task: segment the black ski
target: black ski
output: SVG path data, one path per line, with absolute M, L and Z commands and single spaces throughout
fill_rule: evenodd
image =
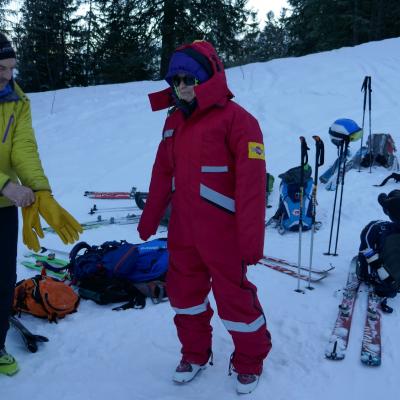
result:
M 9 320 L 11 326 L 17 330 L 20 335 L 28 351 L 33 353 L 37 352 L 38 348 L 38 343 L 47 342 L 50 340 L 46 337 L 41 335 L 34 334 L 25 327 L 20 320 L 13 316 Z

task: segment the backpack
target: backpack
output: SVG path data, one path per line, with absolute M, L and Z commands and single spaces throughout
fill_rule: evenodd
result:
M 273 190 L 273 187 L 275 179 L 273 175 L 269 173 L 267 173 L 266 176 L 266 203 L 268 208 L 272 207 L 268 204 L 269 197 Z
M 279 205 L 277 210 L 273 217 L 268 221 L 267 225 L 273 224 L 282 235 L 286 231 L 298 231 L 300 224 L 300 179 L 301 167 L 296 167 L 290 169 L 284 173 L 279 175 L 281 179 L 280 188 L 280 192 Z M 312 196 L 313 180 L 311 177 L 311 167 L 307 164 L 304 168 L 304 187 L 303 196 L 302 229 L 305 230 L 309 230 L 312 225 L 312 204 L 311 200 Z
M 337 181 L 337 173 L 339 161 L 343 162 L 346 156 L 346 173 L 351 169 L 358 169 L 362 167 L 366 168 L 370 166 L 382 166 L 389 170 L 399 170 L 399 162 L 395 154 L 396 148 L 393 138 L 390 134 L 372 134 L 371 136 L 372 140 L 371 153 L 369 153 L 369 136 L 367 141 L 367 145 L 360 148 L 352 155 L 349 149 L 346 154 L 341 160 L 337 159 L 332 166 L 331 166 L 321 175 L 319 179 L 321 183 L 326 184 L 325 188 L 328 190 L 335 190 Z
M 385 298 L 389 297 L 391 298 L 396 296 L 400 288 L 400 225 L 389 221 L 371 221 L 362 231 L 360 237 L 361 241 L 358 259 L 357 274 L 359 279 L 373 286 L 375 293 L 379 296 Z
M 399 170 L 399 163 L 397 158 L 395 154 L 396 150 L 395 142 L 390 134 L 377 133 L 371 135 L 371 146 L 370 143 L 370 137 L 368 137 L 366 147 L 362 149 L 360 165 L 363 167 L 376 166 L 382 166 L 390 170 Z
M 134 308 L 143 308 L 145 304 L 145 298 L 150 297 L 155 304 L 166 300 L 165 277 L 168 265 L 167 239 L 156 239 L 136 245 L 123 241 L 108 241 L 99 246 L 91 246 L 84 242 L 77 243 L 71 251 L 69 269 L 72 278 L 79 288 L 79 293 L 82 298 L 90 299 L 99 304 L 104 304 L 127 301 L 129 304 L 117 309 Z M 85 250 L 83 254 L 78 254 L 83 250 Z
M 41 318 L 46 318 L 51 322 L 57 322 L 58 319 L 63 318 L 68 314 L 76 312 L 80 299 L 73 289 L 60 280 L 44 275 L 38 275 L 32 278 L 23 280 L 17 283 L 15 287 L 13 309 L 16 313 L 25 312 Z

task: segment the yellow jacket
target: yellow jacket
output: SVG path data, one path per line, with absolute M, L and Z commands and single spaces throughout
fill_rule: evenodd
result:
M 0 192 L 5 185 L 10 180 L 17 183 L 18 179 L 23 185 L 28 187 L 35 191 L 42 190 L 51 190 L 48 180 L 44 173 L 40 159 L 32 125 L 30 101 L 17 84 L 13 81 L 14 92 L 4 99 L 0 99 Z M 0 207 L 4 207 L 12 205 L 10 201 L 0 194 Z

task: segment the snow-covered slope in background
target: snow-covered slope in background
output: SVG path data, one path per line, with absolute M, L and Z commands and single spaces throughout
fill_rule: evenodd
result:
M 370 220 L 386 218 L 375 198 L 382 190 L 373 186 L 389 174 L 384 168 L 375 168 L 372 174 L 352 170 L 346 175 L 338 256 L 329 258 L 321 254 L 327 250 L 334 193 L 319 187 L 317 217 L 323 225 L 315 236 L 314 264 L 321 267 L 333 262 L 336 268 L 327 279 L 304 294 L 295 293 L 296 280 L 258 265 L 249 269 L 249 278 L 256 284 L 273 338 L 273 348 L 267 360 L 259 387 L 248 399 L 298 400 L 307 399 L 374 399 L 378 397 L 394 398 L 398 392 L 397 374 L 400 351 L 397 335 L 400 329 L 399 298 L 389 302 L 396 309 L 392 315 L 384 315 L 382 323 L 383 362 L 380 368 L 368 368 L 359 363 L 360 343 L 365 312 L 366 292 L 359 293 L 347 357 L 342 362 L 324 360 L 324 349 L 335 320 L 349 262 L 358 249 L 360 231 Z M 217 316 L 213 317 L 214 335 L 214 366 L 208 368 L 193 382 L 185 386 L 173 385 L 171 375 L 180 357 L 173 319 L 173 312 L 167 303 L 155 306 L 149 302 L 145 310 L 111 311 L 111 306 L 100 306 L 83 300 L 77 313 L 69 316 L 55 325 L 25 315 L 22 320 L 33 330 L 47 335 L 50 339 L 35 355 L 25 352 L 16 333 L 11 329 L 7 342 L 8 349 L 20 361 L 21 371 L 15 378 L 0 377 L 0 398 L 10 400 L 28 397 L 32 400 L 56 399 L 61 400 L 204 399 L 235 399 L 234 377 L 227 377 L 229 357 L 233 349 L 231 340 Z M 400 90 L 400 38 L 298 58 L 281 59 L 227 70 L 228 83 L 238 102 L 256 116 L 264 133 L 268 169 L 275 177 L 300 161 L 299 135 L 305 136 L 311 148 L 310 161 L 315 157 L 312 135 L 318 134 L 325 142 L 327 160 L 322 172 L 335 160 L 336 150 L 328 138 L 328 127 L 336 118 L 351 118 L 362 124 L 362 97 L 360 89 L 365 74 L 372 76 L 372 129 L 374 133 L 387 132 L 400 144 L 399 94 Z M 133 185 L 143 191 L 148 189 L 152 165 L 166 112 L 151 113 L 147 93 L 166 87 L 164 82 L 139 82 L 129 84 L 70 89 L 31 95 L 33 119 L 42 160 L 57 200 L 80 221 L 94 220 L 87 212 L 94 203 L 104 207 L 126 205 L 127 201 L 92 201 L 82 196 L 85 190 L 130 190 Z M 269 228 L 266 232 L 265 253 L 297 261 L 298 234 L 282 235 Z M 139 242 L 135 225 L 105 227 L 85 232 L 80 239 L 93 245 L 112 239 Z M 67 250 L 55 235 L 48 234 L 42 242 L 45 246 Z M 267 217 L 271 217 L 277 206 L 279 180 L 277 178 Z M 303 235 L 303 262 L 308 263 L 310 232 Z M 18 278 L 24 278 L 32 274 L 19 265 Z M 399 186 L 392 182 L 384 188 L 387 192 Z M 20 242 L 19 261 L 26 250 Z M 360 143 L 351 146 L 355 152 Z

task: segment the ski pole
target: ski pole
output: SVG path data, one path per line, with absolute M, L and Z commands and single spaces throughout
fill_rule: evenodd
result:
M 369 146 L 370 162 L 369 164 L 370 168 L 369 172 L 372 173 L 372 164 L 373 160 L 372 151 L 372 141 L 371 122 L 371 95 L 372 91 L 371 86 L 371 77 L 369 76 L 368 84 L 369 102 Z
M 316 201 L 318 178 L 318 168 L 324 164 L 324 144 L 320 137 L 314 134 L 313 139 L 315 140 L 316 152 L 315 164 L 314 177 L 314 182 L 312 194 L 312 216 L 311 233 L 310 252 L 309 263 L 308 286 L 305 287 L 310 290 L 314 289 L 311 285 L 311 274 L 313 254 L 313 246 L 314 236 L 316 217 L 316 209 L 317 199 Z
M 333 208 L 332 215 L 330 233 L 328 251 L 323 255 L 334 255 L 330 252 L 331 248 L 332 234 L 333 233 L 334 219 L 336 210 L 337 194 L 340 178 L 341 167 L 343 156 L 343 142 L 341 142 L 339 147 L 338 148 L 339 155 L 338 158 L 338 170 L 337 175 L 335 192 Z
M 363 140 L 364 130 L 365 114 L 366 110 L 367 90 L 368 83 L 369 79 L 369 76 L 365 76 L 361 89 L 362 92 L 364 92 L 363 107 L 362 127 L 362 131 L 363 133 L 361 138 L 360 151 L 360 159 L 358 172 L 361 172 L 361 168 L 362 150 Z
M 341 190 L 339 206 L 338 215 L 337 229 L 336 236 L 334 256 L 337 256 L 337 249 L 339 233 L 340 224 L 341 216 L 341 212 L 343 195 L 344 183 L 346 163 L 347 157 L 344 158 L 343 166 L 341 182 Z M 345 154 L 347 154 L 349 143 L 348 139 L 347 141 L 346 139 L 345 146 Z
M 308 151 L 309 149 L 306 142 L 305 138 L 302 136 L 300 136 L 301 148 L 301 160 L 300 181 L 299 198 L 300 202 L 299 209 L 299 236 L 298 259 L 298 274 L 300 277 L 301 257 L 302 240 L 303 210 L 304 183 L 304 168 L 308 163 Z M 295 291 L 300 293 L 304 293 L 304 291 L 300 289 L 300 279 L 298 276 L 297 283 L 297 288 Z

